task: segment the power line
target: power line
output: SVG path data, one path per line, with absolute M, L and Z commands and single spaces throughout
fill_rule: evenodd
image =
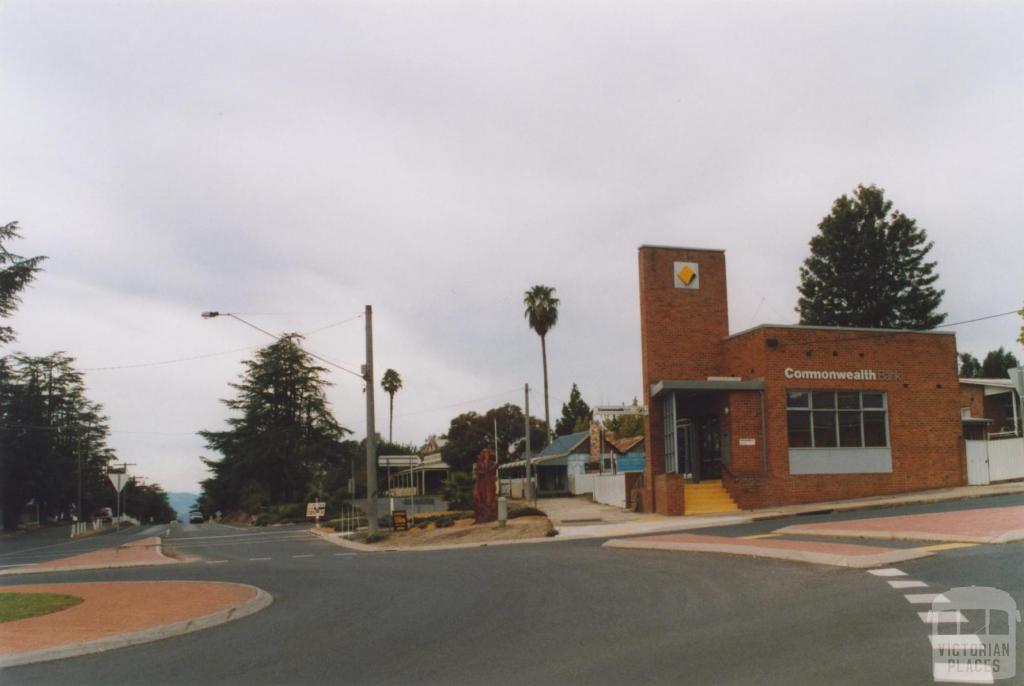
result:
M 257 349 L 263 346 L 254 345 L 223 351 L 157 361 L 119 365 L 104 366 L 80 369 L 81 372 L 90 372 L 120 370 L 162 366 L 204 359 Z M 363 317 L 360 315 L 302 333 L 301 336 L 309 336 L 350 322 Z M 279 340 L 278 336 L 258 327 L 254 327 L 262 332 Z M 354 372 L 338 365 L 337 366 L 354 375 Z M 318 357 L 327 364 L 334 364 L 327 360 Z M 361 378 L 360 374 L 355 374 Z
M 505 396 L 514 393 L 519 393 L 521 389 L 515 388 L 513 389 L 477 398 L 466 400 L 446 405 L 399 414 L 395 416 L 399 418 L 429 413 L 457 407 L 468 404 Z
M 834 338 L 820 339 L 808 342 L 817 345 L 836 342 L 844 343 L 854 341 L 871 339 L 908 333 L 927 333 L 936 329 L 946 328 L 1017 314 L 1019 310 L 1013 310 L 1005 312 L 998 313 L 961 321 L 948 323 L 937 326 L 930 330 L 909 330 L 905 329 L 887 330 L 881 330 L 858 334 L 854 331 L 848 336 L 840 335 Z M 772 328 L 772 325 L 764 325 L 763 328 Z M 791 325 L 781 325 L 787 328 L 792 328 Z M 797 330 L 803 327 L 796 325 Z M 816 328 L 812 325 L 808 328 Z

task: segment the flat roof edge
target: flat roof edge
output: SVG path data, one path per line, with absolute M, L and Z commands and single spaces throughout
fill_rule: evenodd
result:
M 880 335 L 895 334 L 915 334 L 938 335 L 948 335 L 955 336 L 955 332 L 951 331 L 925 330 L 897 329 L 862 327 L 851 327 L 808 325 L 776 324 L 765 323 L 724 336 L 722 340 L 727 340 L 749 334 L 761 329 L 819 330 L 824 331 L 853 332 L 863 332 L 876 333 Z
M 654 245 L 655 244 L 641 244 L 638 249 L 657 249 L 680 250 L 684 250 L 706 252 L 717 252 L 724 253 L 726 249 L 707 248 L 684 246 Z

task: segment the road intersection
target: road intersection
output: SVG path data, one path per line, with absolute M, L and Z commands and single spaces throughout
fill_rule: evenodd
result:
M 164 545 L 187 562 L 175 565 L 5 577 L 1 585 L 71 581 L 174 580 L 224 581 L 254 585 L 274 596 L 274 603 L 257 614 L 212 629 L 100 654 L 3 670 L 4 684 L 46 684 L 71 681 L 77 684 L 150 683 L 154 684 L 475 683 L 865 683 L 933 683 L 929 627 L 919 614 L 929 609 L 908 599 L 971 584 L 1005 589 L 1024 606 L 1024 543 L 946 548 L 929 557 L 892 565 L 901 575 L 888 577 L 857 570 L 775 560 L 707 554 L 608 549 L 598 539 L 441 551 L 354 553 L 330 544 L 298 526 L 250 529 L 210 524 L 163 527 Z M 1024 505 L 1022 495 L 848 513 L 814 515 L 704 529 L 700 533 L 738 537 L 764 536 L 790 525 L 913 514 Z M 48 546 L 0 543 L 0 565 L 70 554 L 97 547 L 98 540 Z M 921 546 L 921 541 L 872 541 L 872 546 Z M 118 534 L 120 542 L 154 533 L 144 529 L 133 534 Z

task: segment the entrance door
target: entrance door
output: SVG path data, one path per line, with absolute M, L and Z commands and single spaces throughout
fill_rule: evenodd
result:
M 699 470 L 694 476 L 694 481 L 720 479 L 722 474 L 722 453 L 720 424 L 718 416 L 697 418 L 696 422 L 698 450 L 699 456 Z
M 677 424 L 677 436 L 676 445 L 678 453 L 678 458 L 679 472 L 683 474 L 685 478 L 692 478 L 697 468 L 695 453 L 696 443 L 694 439 L 694 427 L 690 420 L 685 418 L 679 420 Z
M 989 473 L 988 441 L 980 441 L 968 440 L 966 442 L 967 479 L 969 485 L 985 485 L 990 482 Z

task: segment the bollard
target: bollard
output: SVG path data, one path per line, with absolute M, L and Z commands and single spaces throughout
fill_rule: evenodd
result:
M 507 502 L 507 498 L 501 495 L 497 500 L 497 513 L 498 527 L 504 527 L 506 524 L 508 511 Z

